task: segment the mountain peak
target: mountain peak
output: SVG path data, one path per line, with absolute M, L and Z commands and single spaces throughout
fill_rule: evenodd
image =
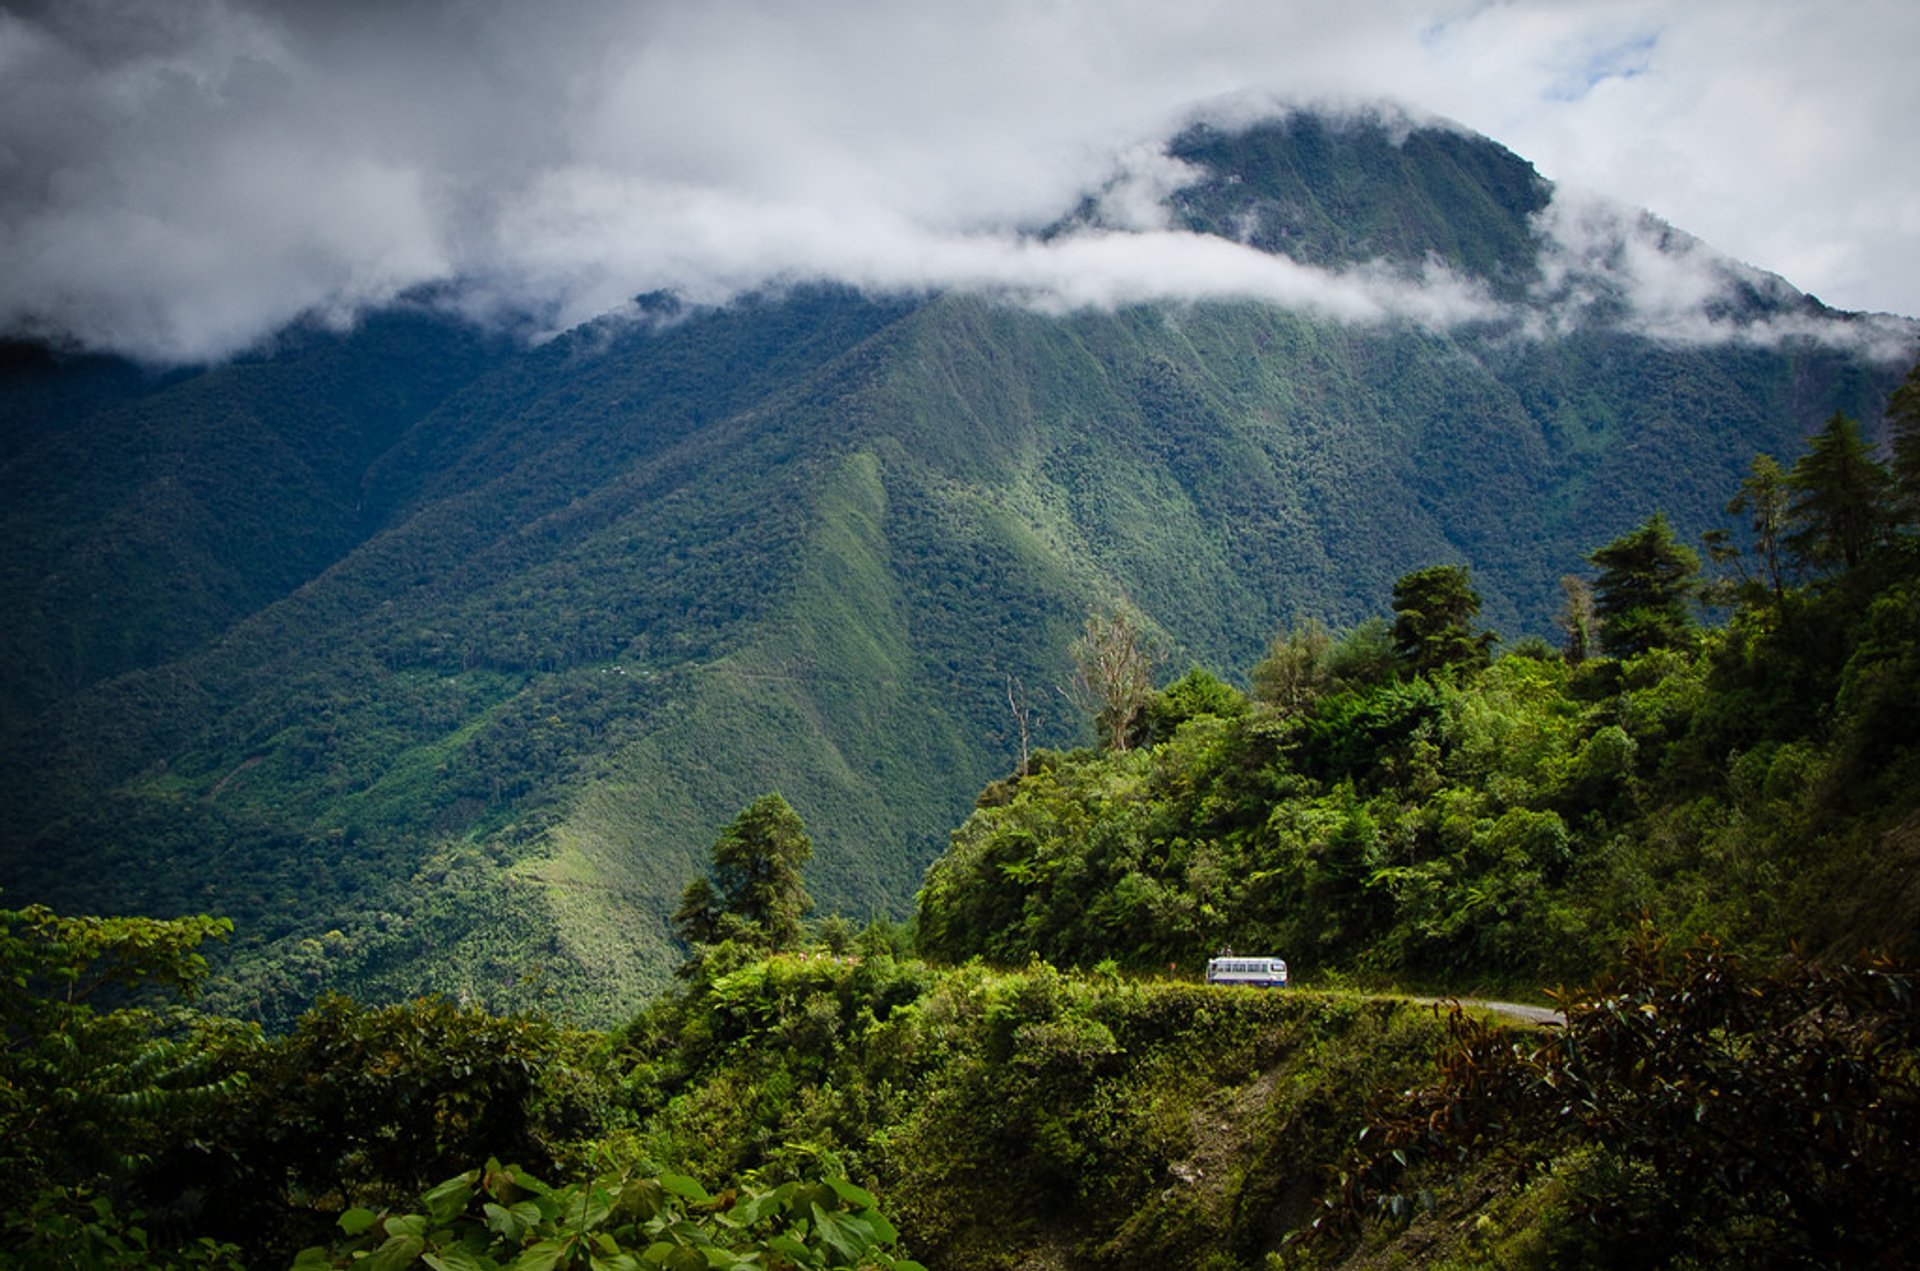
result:
M 1418 266 L 1436 258 L 1462 274 L 1487 282 L 1499 294 L 1517 294 L 1532 272 L 1535 249 L 1534 220 L 1551 202 L 1553 188 L 1528 162 L 1488 138 L 1440 123 L 1416 124 L 1403 116 L 1294 112 L 1241 126 L 1200 121 L 1173 137 L 1166 154 L 1200 174 L 1198 180 L 1174 193 L 1172 207 L 1181 227 L 1228 238 L 1314 266 L 1335 269 L 1381 259 Z

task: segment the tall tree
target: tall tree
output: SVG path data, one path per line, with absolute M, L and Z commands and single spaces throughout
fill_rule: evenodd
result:
M 1264 658 L 1253 667 L 1250 677 L 1255 698 L 1271 705 L 1287 715 L 1301 714 L 1330 687 L 1332 679 L 1328 658 L 1334 646 L 1333 637 L 1319 620 L 1307 618 L 1276 634 Z
M 1810 441 L 1810 450 L 1795 463 L 1788 480 L 1796 496 L 1789 509 L 1789 520 L 1795 528 L 1787 537 L 1787 547 L 1801 558 L 1815 564 L 1855 569 L 1883 535 L 1889 522 L 1893 479 L 1887 468 L 1873 457 L 1854 420 L 1837 411 Z
M 770 793 L 755 800 L 726 827 L 712 847 L 713 879 L 698 878 L 689 884 L 673 920 L 677 934 L 690 943 L 707 943 L 734 935 L 779 951 L 800 944 L 803 918 L 813 905 L 800 873 L 812 854 L 812 843 L 799 816 L 779 793 Z
M 1392 630 L 1395 654 L 1417 674 L 1428 674 L 1445 668 L 1483 666 L 1490 660 L 1490 648 L 1498 639 L 1492 632 L 1475 632 L 1471 627 L 1480 610 L 1481 598 L 1471 585 L 1469 571 L 1466 566 L 1437 565 L 1403 575 L 1394 585 L 1392 596 L 1395 619 Z
M 1886 412 L 1892 456 L 1892 474 L 1895 485 L 1898 516 L 1906 524 L 1920 524 L 1920 362 L 1909 370 L 1902 384 L 1890 396 Z
M 1588 560 L 1602 570 L 1595 584 L 1595 610 L 1600 620 L 1600 643 L 1603 651 L 1617 657 L 1631 656 L 1655 648 L 1672 647 L 1689 641 L 1695 625 L 1689 608 L 1700 567 L 1699 555 L 1676 538 L 1664 513 L 1657 512 L 1639 526 L 1589 554 Z
M 1790 476 L 1769 454 L 1759 453 L 1752 459 L 1748 476 L 1741 482 L 1738 492 L 1726 506 L 1728 515 L 1746 515 L 1753 537 L 1754 549 L 1764 563 L 1772 593 L 1777 601 L 1784 590 L 1781 557 L 1783 538 L 1787 528 L 1791 494 Z
M 1140 617 L 1124 602 L 1107 611 L 1088 615 L 1082 637 L 1071 647 L 1074 675 L 1068 691 L 1075 704 L 1092 715 L 1101 743 L 1113 752 L 1128 749 L 1135 723 L 1153 692 L 1152 669 L 1157 656 Z
M 1561 580 L 1565 601 L 1555 621 L 1565 635 L 1564 658 L 1570 665 L 1579 665 L 1593 654 L 1597 641 L 1598 622 L 1592 584 L 1577 575 L 1564 575 Z

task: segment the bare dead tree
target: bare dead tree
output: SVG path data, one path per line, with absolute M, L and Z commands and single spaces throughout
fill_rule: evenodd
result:
M 1129 746 L 1132 727 L 1152 693 L 1152 669 L 1157 657 L 1139 614 L 1123 601 L 1106 611 L 1089 614 L 1082 637 L 1071 646 L 1074 674 L 1066 693 L 1076 706 L 1092 717 L 1103 744 L 1113 751 L 1123 751 Z
M 1015 774 L 1023 778 L 1029 771 L 1031 731 L 1033 716 L 1031 708 L 1025 701 L 1024 690 L 1018 678 L 1009 672 L 1006 676 L 1006 690 L 1009 707 L 1017 726 L 1019 738 L 1019 759 Z
M 1566 637 L 1565 658 L 1569 664 L 1578 665 L 1593 653 L 1598 643 L 1598 622 L 1593 585 L 1577 575 L 1564 575 L 1561 580 L 1565 601 L 1555 621 Z

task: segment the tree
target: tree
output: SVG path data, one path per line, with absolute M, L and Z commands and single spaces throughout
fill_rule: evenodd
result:
M 232 926 L 225 918 L 68 917 L 34 904 L 19 910 L 0 910 L 0 1246 L 8 1250 L 7 1266 L 186 1265 L 158 1256 L 139 1213 L 117 1211 L 114 1204 L 140 1199 L 141 1172 L 152 1155 L 180 1137 L 195 1118 L 239 1095 L 248 1077 L 223 1061 L 226 1052 L 249 1053 L 258 1045 L 257 1029 L 204 1016 L 186 1006 L 208 970 L 201 943 L 226 937 Z M 205 1264 L 236 1265 L 224 1250 Z
M 1756 551 L 1764 561 L 1771 590 L 1777 603 L 1784 590 L 1780 552 L 1787 525 L 1791 491 L 1789 475 L 1769 454 L 1759 453 L 1751 462 L 1749 474 L 1740 484 L 1739 491 L 1725 507 L 1729 515 L 1747 515 Z
M 1900 518 L 1907 524 L 1920 523 L 1920 362 L 1909 370 L 1902 384 L 1890 396 L 1886 412 L 1893 458 L 1892 473 Z
M 690 946 L 718 943 L 722 908 L 721 901 L 709 878 L 702 876 L 691 881 L 684 890 L 681 903 L 671 919 L 673 929 L 678 937 Z
M 1481 597 L 1471 586 L 1469 571 L 1465 566 L 1435 565 L 1404 575 L 1394 585 L 1392 596 L 1395 619 L 1392 630 L 1395 654 L 1418 675 L 1453 667 L 1478 667 L 1486 665 L 1497 636 L 1490 632 L 1473 632 L 1471 624 L 1480 611 Z
M 1031 738 L 1033 722 L 1033 713 L 1030 705 L 1025 701 L 1023 687 L 1017 677 L 1008 672 L 1006 676 L 1006 694 L 1009 707 L 1018 731 L 1019 755 L 1015 775 L 1021 777 L 1027 776 L 1031 760 Z
M 1873 458 L 1854 420 L 1837 411 L 1810 441 L 1810 450 L 1797 461 L 1787 479 L 1796 496 L 1787 513 L 1794 530 L 1787 537 L 1787 547 L 1805 561 L 1830 566 L 1837 563 L 1848 572 L 1857 567 L 1882 536 L 1889 521 L 1893 479 L 1886 467 Z
M 1588 581 L 1576 575 L 1562 575 L 1561 584 L 1566 599 L 1555 621 L 1565 635 L 1564 658 L 1571 665 L 1579 665 L 1594 653 L 1598 625 L 1593 588 Z
M 1124 602 L 1109 611 L 1088 615 L 1082 637 L 1070 649 L 1075 671 L 1068 693 L 1076 705 L 1092 716 L 1102 744 L 1112 751 L 1125 751 L 1130 745 L 1134 724 L 1153 692 L 1152 668 L 1157 658 L 1138 615 Z
M 1688 641 L 1695 626 L 1688 605 L 1694 593 L 1701 562 L 1693 550 L 1677 540 L 1664 514 L 1657 512 L 1639 526 L 1591 553 L 1587 559 L 1602 570 L 1595 586 L 1595 610 L 1601 622 L 1600 643 L 1604 652 L 1617 657 L 1627 657 L 1653 649 L 1678 646 Z
M 1286 715 L 1300 715 L 1331 687 L 1332 677 L 1328 662 L 1334 643 L 1331 635 L 1317 619 L 1308 618 L 1275 635 L 1264 658 L 1252 668 L 1251 677 L 1254 698 L 1273 706 Z
M 794 948 L 803 940 L 802 918 L 813 907 L 800 873 L 812 854 L 812 843 L 799 816 L 779 793 L 769 793 L 749 804 L 723 831 L 712 847 L 713 878 L 696 878 L 687 887 L 673 921 L 676 933 L 690 944 L 705 944 L 736 936 L 778 950 Z
M 1209 715 L 1229 720 L 1244 715 L 1247 708 L 1246 698 L 1238 690 L 1197 664 L 1182 677 L 1150 697 L 1142 713 L 1144 727 L 1140 730 L 1149 741 L 1156 744 L 1170 739 L 1181 725 L 1191 719 Z

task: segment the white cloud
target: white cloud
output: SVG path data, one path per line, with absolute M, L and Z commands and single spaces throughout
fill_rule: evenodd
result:
M 1267 0 L 972 0 L 903 5 L 882 0 L 669 0 L 522 6 L 496 1 L 86 0 L 0 6 L 0 328 L 46 330 L 159 360 L 221 356 L 303 312 L 341 316 L 422 283 L 477 278 L 489 289 L 471 302 L 532 306 L 552 321 L 580 320 L 663 286 L 712 300 L 770 280 L 829 276 L 871 286 L 987 286 L 1043 305 L 1104 304 L 1165 297 L 1252 296 L 1363 322 L 1398 313 L 1432 325 L 1486 315 L 1486 298 L 1440 271 L 1413 280 L 1376 269 L 1329 275 L 1169 230 L 1163 200 L 1190 175 L 1151 146 L 1202 100 L 1242 114 L 1279 98 L 1357 105 L 1389 96 L 1489 133 L 1564 180 L 1639 204 L 1836 305 L 1920 311 L 1920 177 L 1899 160 L 1920 93 L 1904 54 L 1920 42 L 1920 5 L 1807 6 L 1791 0 L 1595 0 L 1325 5 Z M 1643 323 L 1680 330 L 1698 277 L 1630 261 Z M 1137 232 L 1030 240 L 1093 192 L 1100 225 Z
M 1920 323 L 1887 315 L 1833 315 L 1819 310 L 1785 280 L 1742 263 L 1645 212 L 1573 187 L 1559 186 L 1550 205 L 1534 218 L 1541 245 L 1541 276 L 1533 291 L 1540 307 L 1527 321 L 1565 331 L 1587 324 L 1604 323 L 1677 345 L 1742 344 L 1770 347 L 1790 339 L 1850 349 L 1884 362 L 1911 360 Z

